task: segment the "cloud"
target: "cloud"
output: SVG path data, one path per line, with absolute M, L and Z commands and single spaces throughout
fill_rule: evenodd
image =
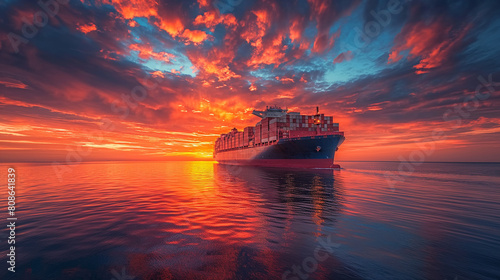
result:
M 230 14 L 220 14 L 213 10 L 209 11 L 208 11 L 203 14 L 196 17 L 194 21 L 194 25 L 203 25 L 213 31 L 216 26 L 220 24 L 223 24 L 228 27 L 234 27 L 238 25 L 238 23 L 234 15 Z
M 352 51 L 341 52 L 337 57 L 336 56 L 333 62 L 334 64 L 339 63 L 346 61 L 350 61 L 353 57 Z
M 132 51 L 137 51 L 139 52 L 138 56 L 142 59 L 146 60 L 151 59 L 153 59 L 167 63 L 170 63 L 171 61 L 175 56 L 175 55 L 166 52 L 160 51 L 162 52 L 156 52 L 154 51 L 152 46 L 144 44 L 140 44 L 136 43 L 138 44 L 131 44 L 128 48 Z
M 333 24 L 342 17 L 347 16 L 359 5 L 360 1 L 336 1 L 308 0 L 311 10 L 310 18 L 316 21 L 317 34 L 314 42 L 312 51 L 320 53 L 330 50 L 333 46 L 340 33 L 340 29 L 336 30 L 333 34 L 330 34 L 330 30 Z
M 208 39 L 212 38 L 213 37 L 209 35 L 203 31 L 197 30 L 193 30 L 185 29 L 181 35 L 178 36 L 180 37 L 186 40 L 186 41 L 194 44 L 197 45 Z
M 389 54 L 388 63 L 393 63 L 397 62 L 403 58 L 403 55 L 399 54 L 399 52 L 395 50 L 393 51 Z
M 88 23 L 90 24 L 86 24 L 78 25 L 77 29 L 85 34 L 86 34 L 93 31 L 97 30 L 97 27 L 92 23 Z
M 1 85 L 8 88 L 27 89 L 28 87 L 27 85 L 19 81 L 14 79 L 4 78 L 0 78 L 0 85 Z
M 473 22 L 454 22 L 453 19 L 445 14 L 437 15 L 430 19 L 423 19 L 417 14 L 421 12 L 421 6 L 413 7 L 411 19 L 403 27 L 398 35 L 394 38 L 394 45 L 391 49 L 390 54 L 388 59 L 388 63 L 393 63 L 399 61 L 403 56 L 403 52 L 408 51 L 408 59 L 418 59 L 418 63 L 414 65 L 415 73 L 420 74 L 427 73 L 432 69 L 447 66 L 453 64 L 453 57 L 459 52 L 465 48 L 468 42 L 465 39 L 473 26 Z

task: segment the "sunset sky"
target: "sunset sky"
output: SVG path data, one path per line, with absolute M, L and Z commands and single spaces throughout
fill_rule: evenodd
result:
M 43 8 L 34 1 L 3 0 L 0 4 L 0 162 L 35 161 L 154 160 L 211 159 L 213 144 L 218 135 L 234 127 L 241 129 L 260 120 L 251 114 L 253 109 L 264 109 L 266 105 L 277 105 L 306 114 L 314 114 L 316 105 L 324 115 L 331 115 L 345 133 L 346 139 L 335 158 L 339 161 L 405 160 L 422 145 L 433 146 L 425 156 L 425 161 L 500 161 L 500 1 L 413 1 L 229 0 L 156 1 L 152 0 L 95 0 L 48 1 L 53 4 Z M 438 128 L 442 137 L 434 140 L 431 133 Z

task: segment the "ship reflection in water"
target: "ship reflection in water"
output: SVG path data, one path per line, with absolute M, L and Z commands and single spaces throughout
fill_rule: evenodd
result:
M 342 163 L 344 170 L 287 170 L 221 165 L 211 162 L 138 162 L 134 163 L 89 163 L 72 166 L 72 174 L 58 181 L 50 164 L 14 164 L 18 177 L 18 197 L 19 237 L 16 247 L 17 263 L 15 275 L 2 270 L 0 279 L 132 279 L 263 279 L 499 279 L 500 247 L 499 164 L 459 164 L 425 163 L 393 188 L 388 185 L 384 172 L 398 170 L 398 163 Z M 0 176 L 6 179 L 5 168 L 1 167 Z M 0 199 L 7 200 L 3 192 Z

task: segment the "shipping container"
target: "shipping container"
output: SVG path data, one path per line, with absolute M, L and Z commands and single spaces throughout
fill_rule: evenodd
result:
M 261 143 L 262 133 L 262 129 L 260 123 L 258 126 L 257 124 L 255 128 L 254 139 L 255 139 L 254 142 L 255 144 L 259 144 Z
M 245 135 L 249 134 L 253 134 L 254 130 L 254 127 L 248 127 L 244 128 L 244 133 Z

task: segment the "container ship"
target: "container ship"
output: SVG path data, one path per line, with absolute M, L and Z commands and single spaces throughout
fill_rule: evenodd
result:
M 340 168 L 340 166 L 334 163 L 334 154 L 345 139 L 344 132 L 339 132 L 339 124 L 333 122 L 333 117 L 320 114 L 317 106 L 315 115 L 302 115 L 298 112 L 292 112 L 272 105 L 264 111 L 253 110 L 252 114 L 262 118 L 255 126 L 245 127 L 242 132 L 234 128 L 228 134 L 223 134 L 215 141 L 213 158 L 221 164 L 300 168 Z

